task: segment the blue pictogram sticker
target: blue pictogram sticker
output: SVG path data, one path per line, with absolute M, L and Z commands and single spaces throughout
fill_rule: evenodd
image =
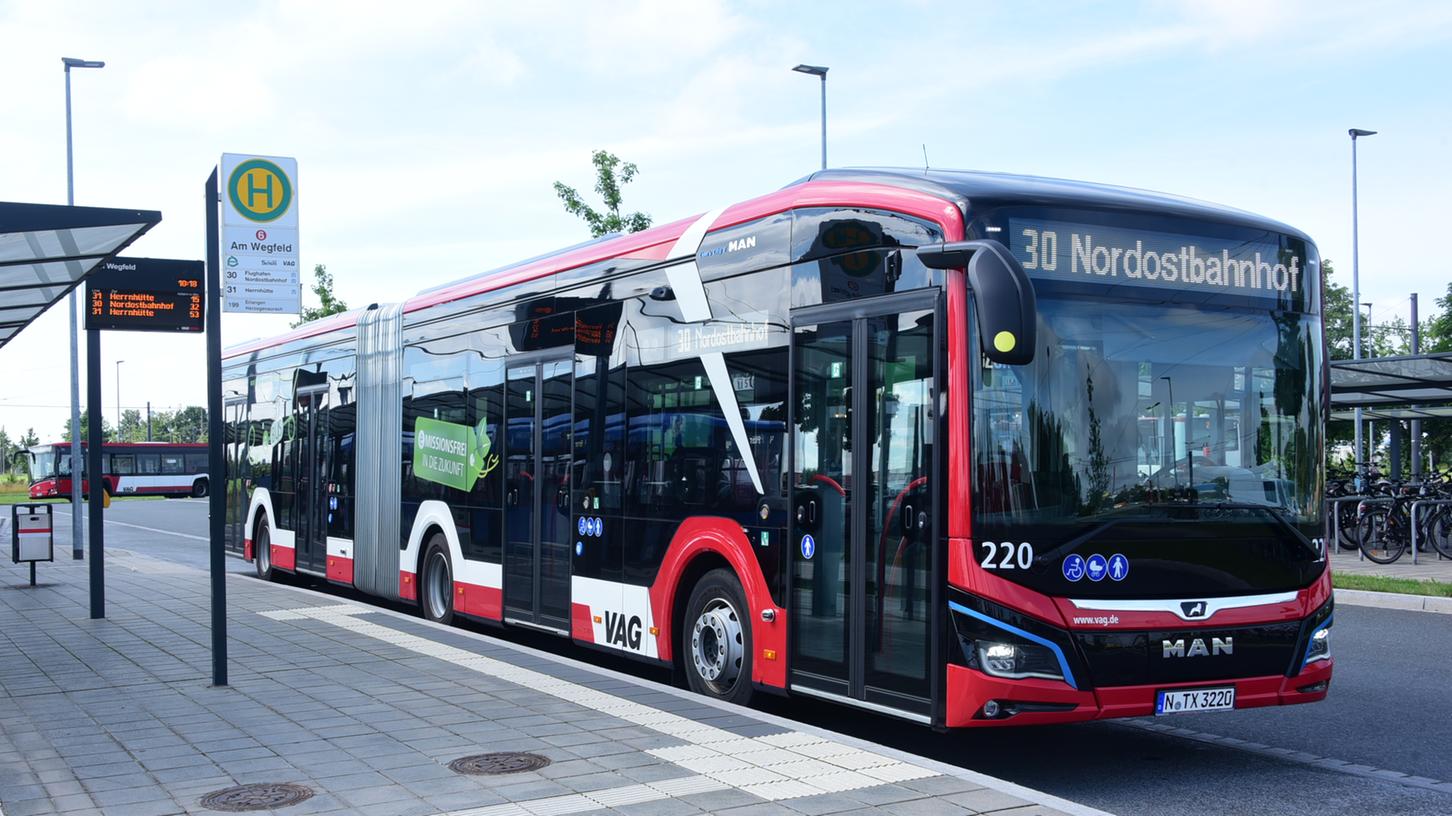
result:
M 576 556 L 581 556 L 583 553 L 584 546 L 582 541 L 577 541 L 575 545 L 575 552 Z
M 588 535 L 590 531 L 590 520 L 586 517 L 580 517 L 578 524 L 578 531 L 581 536 Z
M 595 517 L 593 531 L 597 537 L 603 535 L 603 518 Z
M 1090 556 L 1087 560 L 1086 564 L 1088 577 L 1091 581 L 1096 582 L 1102 581 L 1107 573 L 1107 562 L 1104 556 L 1096 553 Z
M 1126 578 L 1129 570 L 1129 563 L 1127 558 L 1121 554 L 1114 554 L 1109 559 L 1107 565 L 1109 576 L 1112 580 L 1117 582 L 1122 581 Z
M 1065 558 L 1062 564 L 1062 571 L 1065 578 L 1071 582 L 1078 582 L 1084 577 L 1086 570 L 1085 559 L 1077 553 L 1069 555 Z
M 802 536 L 801 543 L 801 553 L 805 559 L 811 559 L 815 551 L 815 543 L 814 538 L 808 534 Z

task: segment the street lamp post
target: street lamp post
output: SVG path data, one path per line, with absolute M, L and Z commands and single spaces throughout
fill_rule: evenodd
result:
M 78 322 L 77 311 L 78 291 L 74 288 L 69 295 L 71 420 L 72 508 L 72 546 L 73 560 L 83 559 L 82 488 L 80 476 L 82 472 L 79 383 Z M 104 62 L 63 57 L 65 80 L 67 173 L 67 206 L 74 206 L 72 127 L 70 73 L 72 68 L 104 68 Z
M 824 171 L 827 167 L 826 104 L 826 96 L 825 83 L 829 67 L 800 64 L 793 68 L 794 71 L 819 77 L 821 90 L 821 166 Z
M 1353 304 L 1353 359 L 1361 360 L 1361 325 L 1359 308 L 1354 304 L 1359 304 L 1359 271 L 1357 165 L 1357 137 L 1375 135 L 1376 131 L 1352 128 L 1347 131 L 1351 139 L 1353 186 L 1352 192 L 1353 226 L 1352 300 Z M 1360 482 L 1358 488 L 1365 484 L 1366 464 L 1363 454 L 1363 423 L 1362 408 L 1358 406 L 1355 410 L 1354 433 L 1355 455 L 1358 478 Z
M 121 441 L 122 415 L 120 384 L 120 367 L 124 360 L 117 360 L 115 364 L 116 366 L 116 377 L 117 419 L 114 441 Z

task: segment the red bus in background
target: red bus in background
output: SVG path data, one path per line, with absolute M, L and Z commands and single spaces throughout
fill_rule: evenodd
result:
M 134 443 L 105 443 L 102 452 L 102 465 L 105 490 L 112 496 L 135 495 L 158 495 L 170 497 L 201 497 L 208 494 L 207 445 L 203 443 L 138 442 Z M 28 495 L 33 499 L 56 497 L 67 498 L 72 494 L 70 442 L 56 442 L 29 448 L 31 482 Z M 89 492 L 89 485 L 83 481 L 83 491 Z M 83 442 L 82 450 L 85 457 L 87 447 Z

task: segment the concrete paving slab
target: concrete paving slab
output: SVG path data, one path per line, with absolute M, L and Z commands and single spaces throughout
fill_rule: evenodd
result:
M 291 782 L 312 788 L 313 798 L 277 812 L 502 816 L 599 813 L 952 813 L 1017 807 L 1027 812 L 1097 814 L 1101 812 L 996 779 L 464 630 L 450 629 L 376 607 L 237 575 L 230 576 L 231 685 L 211 688 L 206 573 L 115 549 L 108 561 L 108 619 L 93 621 L 86 615 L 87 581 L 84 561 L 48 564 L 43 587 L 0 590 L 0 613 L 15 625 L 0 628 L 0 728 L 0 793 L 0 815 L 112 813 L 143 816 L 204 812 L 201 796 L 238 783 Z M 500 750 L 536 751 L 551 762 L 537 772 L 491 776 L 461 776 L 447 767 L 455 757 Z M 24 582 L 19 568 L 0 566 L 0 587 Z

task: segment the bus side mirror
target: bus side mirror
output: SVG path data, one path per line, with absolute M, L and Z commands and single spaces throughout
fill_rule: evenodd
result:
M 972 240 L 919 247 L 917 251 L 918 258 L 925 266 L 938 269 L 967 268 L 968 285 L 974 294 L 975 311 L 983 353 L 992 362 L 1010 365 L 1025 365 L 1032 362 L 1036 345 L 1036 298 L 1032 283 L 1020 264 L 1001 243 L 988 240 Z

